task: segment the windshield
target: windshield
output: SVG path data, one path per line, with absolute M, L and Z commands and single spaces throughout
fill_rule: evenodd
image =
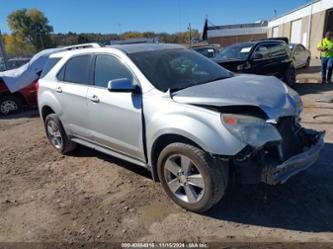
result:
M 172 90 L 180 90 L 192 86 L 206 83 L 226 78 L 233 77 L 232 73 L 217 64 L 209 59 L 191 50 L 180 48 L 178 49 L 169 49 L 141 52 L 129 54 L 129 56 L 153 85 L 158 89 L 165 92 L 169 89 Z
M 217 56 L 218 59 L 229 60 L 245 60 L 247 59 L 252 48 L 252 46 L 248 44 L 236 44 L 238 45 L 234 45 L 227 47 L 220 52 Z

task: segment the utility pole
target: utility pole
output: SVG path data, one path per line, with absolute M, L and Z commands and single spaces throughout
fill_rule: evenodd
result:
M 189 47 L 192 48 L 192 31 L 191 24 L 190 22 L 188 27 L 189 33 Z
M 2 57 L 3 63 L 3 67 L 1 64 L 1 59 L 0 62 L 0 71 L 2 70 L 6 71 L 4 70 L 7 70 L 7 58 L 4 46 L 2 37 L 1 30 L 0 31 L 0 52 Z

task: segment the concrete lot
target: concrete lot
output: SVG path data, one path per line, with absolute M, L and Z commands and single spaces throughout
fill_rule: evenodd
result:
M 310 83 L 299 83 L 296 88 L 302 96 L 305 106 L 303 117 L 303 126 L 327 131 L 326 144 L 318 163 L 308 170 L 290 179 L 286 184 L 274 187 L 268 187 L 262 184 L 251 186 L 230 186 L 223 200 L 212 210 L 202 215 L 187 212 L 176 206 L 169 200 L 159 184 L 153 182 L 145 170 L 125 162 L 82 147 L 69 156 L 63 156 L 56 153 L 46 139 L 41 121 L 34 113 L 27 113 L 19 117 L 1 118 L 0 126 L 0 242 L 29 241 L 215 241 L 238 242 L 248 241 L 261 242 L 333 242 L 333 104 L 316 103 L 316 99 L 324 95 L 333 95 L 333 86 Z M 319 114 L 331 115 L 312 118 Z
M 299 69 L 298 71 L 298 75 L 297 79 L 298 83 L 321 83 L 321 64 L 320 59 L 316 58 L 312 58 L 311 60 L 310 67 L 308 68 Z

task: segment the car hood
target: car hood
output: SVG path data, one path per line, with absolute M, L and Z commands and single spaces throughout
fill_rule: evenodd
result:
M 191 87 L 172 93 L 172 97 L 175 102 L 205 106 L 214 106 L 218 107 L 227 106 L 253 106 L 261 108 L 269 118 L 274 119 L 284 116 L 292 116 L 299 115 L 300 111 L 299 103 L 300 99 L 298 95 L 297 96 L 288 94 L 289 91 L 287 86 L 275 77 L 271 76 L 245 75 L 246 74 L 225 79 Z

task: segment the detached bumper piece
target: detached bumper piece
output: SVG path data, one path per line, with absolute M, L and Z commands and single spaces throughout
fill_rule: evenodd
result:
M 288 159 L 281 164 L 275 166 L 271 165 L 267 167 L 263 170 L 262 175 L 262 181 L 270 185 L 282 184 L 286 182 L 289 178 L 298 173 L 308 168 L 312 165 L 318 160 L 321 149 L 324 147 L 324 140 L 325 132 L 317 132 L 313 130 L 303 129 L 303 136 L 306 136 L 307 143 L 306 145 L 310 147 L 305 147 L 303 152 L 299 154 L 293 156 Z

